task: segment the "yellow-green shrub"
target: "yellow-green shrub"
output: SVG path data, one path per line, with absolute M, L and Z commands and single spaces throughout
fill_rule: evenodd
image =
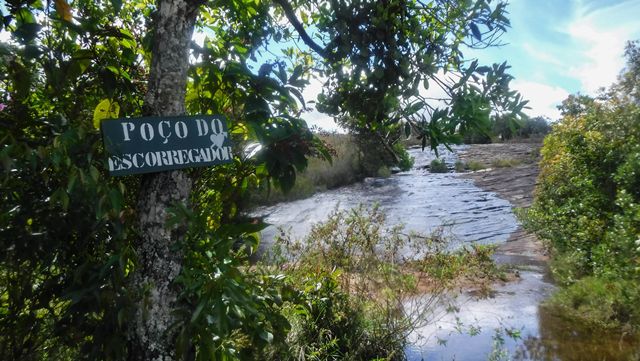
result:
M 552 269 L 557 279 L 570 288 L 563 290 L 556 303 L 564 308 L 575 305 L 573 314 L 588 321 L 589 317 L 586 312 L 578 312 L 581 308 L 614 305 L 625 312 L 611 312 L 604 310 L 599 313 L 610 318 L 600 317 L 597 323 L 608 327 L 613 323 L 635 322 L 634 328 L 639 329 L 640 309 L 630 304 L 629 297 L 616 298 L 616 292 L 598 301 L 599 293 L 592 294 L 587 307 L 579 298 L 587 284 L 625 286 L 625 294 L 636 292 L 640 287 L 640 206 L 640 107 L 634 102 L 622 101 L 614 94 L 609 94 L 604 100 L 596 101 L 582 97 L 572 97 L 564 103 L 565 116 L 545 139 L 541 153 L 540 174 L 534 202 L 526 217 L 527 225 L 551 245 L 553 257 Z

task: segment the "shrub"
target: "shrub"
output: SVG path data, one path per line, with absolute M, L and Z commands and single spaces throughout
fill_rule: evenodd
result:
M 414 160 L 409 154 L 406 149 L 404 144 L 400 143 L 396 143 L 393 148 L 397 155 L 399 159 L 398 166 L 402 171 L 406 171 L 410 170 L 413 166 Z
M 472 171 L 476 171 L 487 168 L 486 167 L 486 165 L 480 162 L 476 161 L 463 162 L 458 160 L 455 163 L 454 168 L 457 172 Z
M 491 164 L 492 167 L 497 168 L 507 168 L 516 166 L 522 163 L 522 161 L 517 159 L 500 159 L 493 161 Z
M 444 160 L 440 159 L 435 159 L 431 161 L 429 169 L 431 173 L 447 173 L 449 170 Z
M 469 170 L 474 171 L 476 171 L 481 170 L 486 168 L 486 166 L 484 163 L 477 161 L 471 161 L 466 163 Z
M 457 160 L 454 165 L 454 168 L 456 172 L 463 172 L 469 169 L 466 163 L 459 160 Z
M 594 323 L 608 327 L 615 323 L 631 322 L 637 327 L 640 321 L 637 316 L 637 285 L 640 280 L 640 250 L 637 244 L 640 233 L 640 114 L 638 103 L 626 101 L 613 92 L 603 95 L 598 101 L 585 97 L 571 97 L 563 103 L 564 118 L 554 126 L 541 151 L 540 174 L 533 205 L 525 217 L 527 227 L 550 242 L 553 256 L 552 269 L 557 279 L 568 288 L 554 299 L 565 309 L 574 309 L 570 314 L 577 317 L 586 310 L 593 314 Z M 594 287 L 594 293 L 587 295 L 589 287 Z
M 569 116 L 554 127 L 554 131 L 545 140 L 542 151 L 541 171 L 534 204 L 529 213 L 530 219 L 529 225 L 544 238 L 551 240 L 557 256 L 567 259 L 563 263 L 573 265 L 566 270 L 564 280 L 568 282 L 585 275 L 618 276 L 626 278 L 637 274 L 637 254 L 634 243 L 640 233 L 640 222 L 637 218 L 640 200 L 637 176 L 640 172 L 640 111 L 636 106 L 628 105 L 613 109 L 597 106 L 588 113 L 577 117 Z
M 369 360 L 373 359 L 396 360 L 404 359 L 404 350 L 409 332 L 437 319 L 440 309 L 454 309 L 450 295 L 444 293 L 452 290 L 464 280 L 470 279 L 484 291 L 493 280 L 502 276 L 502 270 L 491 260 L 492 248 L 485 246 L 474 246 L 447 253 L 448 243 L 440 236 L 427 237 L 418 235 L 406 236 L 401 226 L 385 227 L 385 216 L 377 207 L 366 209 L 361 207 L 348 211 L 334 211 L 325 222 L 315 226 L 303 241 L 290 240 L 285 234 L 280 238 L 271 253 L 271 266 L 285 273 L 294 295 L 284 306 L 284 313 L 292 326 L 285 346 L 270 349 L 269 358 L 286 360 L 311 359 Z
M 596 329 L 615 329 L 624 324 L 629 331 L 637 331 L 640 324 L 640 287 L 636 282 L 624 280 L 609 280 L 593 277 L 586 277 L 563 289 L 554 294 L 546 306 L 551 308 L 554 312 L 567 318 L 579 320 L 588 327 Z
M 386 166 L 381 166 L 378 170 L 376 176 L 378 177 L 387 178 L 391 176 L 392 174 L 391 170 Z

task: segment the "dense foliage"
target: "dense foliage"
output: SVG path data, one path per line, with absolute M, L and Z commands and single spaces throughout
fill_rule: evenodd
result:
M 463 61 L 460 45 L 487 46 L 508 26 L 503 2 L 491 6 L 485 1 L 435 1 L 426 5 L 415 1 L 298 2 L 238 0 L 201 3 L 197 27 L 208 35 L 202 44 L 192 44 L 185 103 L 188 114 L 225 114 L 236 149 L 232 164 L 188 172 L 195 182 L 188 209 L 180 203 L 169 211 L 168 227 L 188 225 L 186 235 L 172 249 L 184 256 L 180 276 L 173 285 L 180 291 L 176 325 L 176 354 L 187 359 L 251 358 L 239 346 L 242 340 L 258 349 L 284 341 L 290 323 L 279 315 L 284 296 L 281 276 L 247 272 L 247 255 L 256 250 L 260 221 L 242 219 L 237 205 L 254 183 L 269 182 L 288 190 L 311 156 L 330 158 L 326 148 L 300 118 L 305 105 L 301 92 L 315 68 L 328 79 L 318 107 L 361 129 L 371 130 L 391 150 L 400 130 L 418 129 L 425 145 L 458 139 L 457 130 L 483 126 L 493 105 L 506 116 L 519 117 L 525 102 L 509 90 L 505 64 L 485 67 Z M 73 359 L 123 359 L 127 357 L 131 317 L 144 291 L 129 282 L 138 266 L 134 239 L 139 238 L 137 201 L 143 176 L 109 178 L 100 135 L 94 124 L 94 109 L 100 104 L 114 104 L 109 111 L 113 116 L 138 116 L 148 113 L 144 100 L 151 59 L 163 49 L 152 49 L 157 5 L 149 1 L 64 1 L 17 0 L 5 2 L 7 13 L 2 13 L 0 53 L 0 253 L 0 354 L 14 360 Z M 417 89 L 431 84 L 443 87 L 451 97 L 442 109 L 432 109 Z M 322 46 L 296 44 L 306 28 L 322 39 Z M 286 49 L 276 60 L 266 60 L 266 54 L 278 47 Z M 436 76 L 450 71 L 455 81 L 445 82 Z
M 537 117 L 522 119 L 514 123 L 507 118 L 501 117 L 497 117 L 491 120 L 491 125 L 489 130 L 476 130 L 468 132 L 464 135 L 464 142 L 467 144 L 486 144 L 495 141 L 505 141 L 513 139 L 528 139 L 530 138 L 541 139 L 551 131 L 550 119 L 541 116 Z
M 290 283 L 304 286 L 298 289 L 299 297 L 284 304 L 283 313 L 290 320 L 291 330 L 284 348 L 271 348 L 269 353 L 274 360 L 292 360 L 311 358 L 323 360 L 403 360 L 408 335 L 414 330 L 434 321 L 457 308 L 454 289 L 464 282 L 473 282 L 479 292 L 484 292 L 493 281 L 504 276 L 503 269 L 495 265 L 491 257 L 492 247 L 475 245 L 447 252 L 450 243 L 439 231 L 427 236 L 416 234 L 407 235 L 402 226 L 387 227 L 385 216 L 377 207 L 367 209 L 361 206 L 348 211 L 333 211 L 325 222 L 316 225 L 304 240 L 290 239 L 285 233 L 271 252 L 271 267 L 278 267 Z
M 640 230 L 640 109 L 630 86 L 635 84 L 626 80 L 638 75 L 637 45 L 629 43 L 629 68 L 621 75 L 621 82 L 597 99 L 581 96 L 572 96 L 566 100 L 561 109 L 564 115 L 563 119 L 553 126 L 553 131 L 545 140 L 542 150 L 541 171 L 534 204 L 529 213 L 530 225 L 545 239 L 550 241 L 554 255 L 553 270 L 558 279 L 570 288 L 561 293 L 557 300 L 572 314 L 603 326 L 617 325 L 627 323 L 637 330 L 640 325 Z

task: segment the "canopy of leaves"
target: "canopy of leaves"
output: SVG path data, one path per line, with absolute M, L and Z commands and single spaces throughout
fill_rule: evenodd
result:
M 292 21 L 294 8 L 308 27 L 312 29 L 318 42 L 303 36 L 302 41 L 320 53 L 320 76 L 325 80 L 323 91 L 318 97 L 318 109 L 334 116 L 348 129 L 364 133 L 390 145 L 396 142 L 401 134 L 408 135 L 412 130 L 434 149 L 438 144 L 460 141 L 458 134 L 473 129 L 490 129 L 489 120 L 492 114 L 502 116 L 512 122 L 524 116 L 520 113 L 527 103 L 507 87 L 511 78 L 506 72 L 508 65 L 480 66 L 477 61 L 465 61 L 462 50 L 480 48 L 499 44 L 499 38 L 509 25 L 504 2 L 490 6 L 488 1 L 416 1 L 396 0 L 383 3 L 378 1 L 326 2 L 306 1 L 291 5 L 285 1 L 276 1 Z M 430 95 L 429 88 L 438 88 L 435 94 L 444 94 L 435 98 Z

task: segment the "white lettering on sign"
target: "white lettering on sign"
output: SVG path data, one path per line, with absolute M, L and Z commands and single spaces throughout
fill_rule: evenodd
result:
M 124 122 L 120 125 L 122 125 L 124 136 L 124 141 L 130 141 L 130 139 L 129 132 L 134 130 L 135 128 L 135 127 L 134 123 L 130 122 Z
M 165 126 L 164 128 L 165 124 L 167 128 L 170 129 L 170 122 L 168 121 L 160 121 L 158 127 L 158 132 L 160 136 L 164 139 L 163 144 L 167 144 L 169 137 L 173 134 L 170 132 L 167 134 L 165 134 Z
M 177 121 L 175 124 L 175 131 L 177 136 L 182 139 L 186 138 L 188 135 L 188 129 L 186 123 L 183 121 Z
M 215 118 L 209 123 L 202 119 L 196 119 L 197 128 L 198 132 L 198 136 L 208 136 L 210 129 L 213 135 L 227 133 L 223 131 L 224 129 L 222 121 L 219 119 Z
M 227 161 L 232 159 L 232 148 L 228 146 L 222 147 L 214 147 L 191 149 L 170 150 L 132 153 L 124 154 L 119 156 L 113 155 L 108 158 L 109 170 L 112 172 L 133 169 L 138 169 L 167 166 L 192 164 L 197 165 L 198 163 L 209 162 L 216 160 Z
M 148 123 L 142 123 L 141 129 L 140 133 L 142 138 L 146 141 L 151 141 L 154 137 L 154 131 L 152 126 Z
M 226 128 L 226 120 L 221 116 L 201 115 L 197 116 L 151 117 L 132 118 L 108 120 L 101 124 L 105 147 L 110 155 L 107 160 L 109 170 L 115 176 L 153 172 L 190 167 L 205 166 L 231 162 L 233 157 L 229 133 Z
M 169 121 L 160 121 L 157 125 L 157 132 L 163 139 L 163 144 L 167 144 L 169 139 L 173 134 L 171 131 L 171 125 Z M 140 137 L 146 141 L 152 141 L 154 138 L 156 133 L 152 124 L 146 122 L 141 124 L 139 131 Z M 177 121 L 174 125 L 174 131 L 177 137 L 184 140 L 189 135 L 187 124 L 183 121 Z M 122 122 L 123 140 L 126 141 L 131 141 L 131 135 L 134 130 L 135 132 L 136 126 L 134 122 Z M 199 137 L 208 133 L 209 129 L 208 125 L 202 119 L 196 119 L 198 126 Z M 203 122 L 204 126 L 204 134 L 201 134 L 203 130 L 199 122 Z M 223 129 L 221 125 L 217 124 L 215 125 L 220 127 L 217 129 Z M 221 131 L 217 131 L 213 133 L 218 135 Z M 219 120 L 215 119 L 215 121 L 220 122 Z M 214 123 L 212 122 L 212 128 Z

